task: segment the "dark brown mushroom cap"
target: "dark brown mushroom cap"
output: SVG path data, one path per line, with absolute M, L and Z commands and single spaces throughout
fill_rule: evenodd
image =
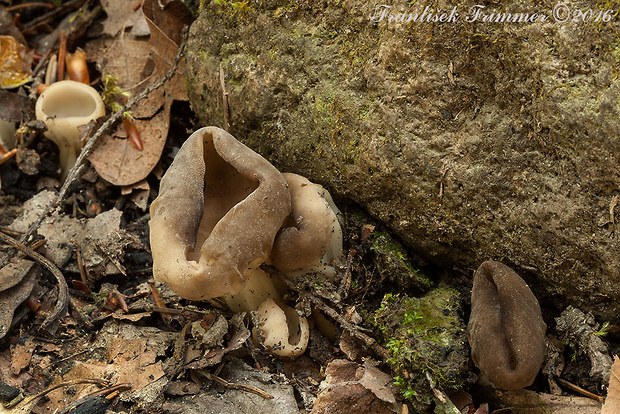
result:
M 543 321 L 538 301 L 522 278 L 504 264 L 488 260 L 480 266 L 474 275 L 472 295 L 472 308 L 467 331 L 474 363 L 481 369 L 495 386 L 504 389 L 518 389 L 531 385 L 540 369 L 545 353 L 545 336 L 546 326 Z
M 166 283 L 180 296 L 194 301 L 238 293 L 244 287 L 243 274 L 247 268 L 259 266 L 269 256 L 275 236 L 290 211 L 290 196 L 285 179 L 269 162 L 223 130 L 215 127 L 207 127 L 197 131 L 189 137 L 177 154 L 172 164 L 162 179 L 158 198 L 151 204 L 150 238 L 153 261 L 153 273 L 156 280 Z

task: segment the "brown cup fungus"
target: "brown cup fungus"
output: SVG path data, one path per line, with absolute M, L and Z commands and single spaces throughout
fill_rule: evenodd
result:
M 156 280 L 167 283 L 179 296 L 193 300 L 200 300 L 239 293 L 244 287 L 246 270 L 257 267 L 269 257 L 275 236 L 290 210 L 290 196 L 285 179 L 270 163 L 222 129 L 208 126 L 193 133 L 183 145 L 161 181 L 159 195 L 151 204 L 150 238 L 153 261 L 153 273 Z
M 318 272 L 330 277 L 335 273 L 331 263 L 341 255 L 343 241 L 342 230 L 337 217 L 340 213 L 328 192 L 322 187 L 297 174 L 284 173 L 291 195 L 291 214 L 276 237 L 271 257 L 272 265 L 288 276 L 294 276 L 310 272 Z
M 496 387 L 509 390 L 522 388 L 531 385 L 540 369 L 545 353 L 545 336 L 546 326 L 543 321 L 539 303 L 525 282 L 510 268 L 499 262 L 487 261 L 480 266 L 474 275 L 472 294 L 472 307 L 467 332 L 471 348 L 473 361 Z
M 219 128 L 209 127 L 197 131 L 185 142 L 161 181 L 159 195 L 151 206 L 150 236 L 153 259 L 153 273 L 156 280 L 167 283 L 179 296 L 193 301 L 223 296 L 233 312 L 257 311 L 257 330 L 254 335 L 268 350 L 276 355 L 293 357 L 304 353 L 309 339 L 309 322 L 294 309 L 284 304 L 281 298 L 282 290 L 259 266 L 269 260 L 284 273 L 290 275 L 312 271 L 325 273 L 334 272 L 329 263 L 340 254 L 342 247 L 342 232 L 336 216 L 338 211 L 328 193 L 322 188 L 295 174 L 281 174 L 266 160 Z

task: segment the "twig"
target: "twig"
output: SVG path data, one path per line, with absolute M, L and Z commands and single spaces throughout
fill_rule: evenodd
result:
M 70 170 L 66 179 L 55 201 L 51 203 L 32 225 L 21 240 L 24 241 L 34 233 L 44 220 L 54 209 L 58 207 L 67 194 L 69 187 L 79 176 L 84 168 L 84 160 L 89 155 L 98 139 L 114 124 L 123 117 L 123 114 L 133 107 L 138 102 L 160 87 L 175 75 L 178 65 L 184 54 L 187 38 L 188 29 L 186 27 L 183 32 L 182 42 L 179 47 L 179 51 L 171 68 L 160 80 L 143 91 L 130 100 L 122 108 L 111 115 L 88 140 L 77 159 L 74 167 Z
M 76 249 L 76 253 L 77 263 L 80 275 L 81 280 L 84 285 L 88 287 L 87 271 L 84 265 L 81 247 L 79 243 L 78 242 L 74 240 L 69 240 L 75 245 Z
M 302 298 L 307 298 L 319 309 L 340 324 L 342 328 L 349 332 L 353 336 L 362 341 L 368 348 L 372 350 L 384 360 L 390 358 L 390 354 L 385 348 L 378 344 L 376 340 L 368 335 L 362 332 L 359 327 L 346 320 L 347 319 L 329 306 L 321 299 L 308 292 L 301 289 L 295 285 L 292 280 L 287 277 L 271 266 L 261 266 L 267 269 L 268 273 L 274 275 L 278 278 L 289 288 L 298 292 Z
M 211 313 L 211 311 L 204 311 L 185 309 L 165 308 L 149 305 L 147 305 L 140 308 L 135 308 L 131 309 L 132 311 L 141 310 L 147 312 L 156 312 L 164 314 L 175 315 L 181 315 L 188 316 L 193 314 L 204 315 Z
M 64 80 L 65 74 L 65 65 L 67 42 L 67 34 L 61 31 L 60 36 L 60 43 L 58 55 L 57 72 L 57 81 L 61 81 Z
M 596 394 L 590 392 L 582 388 L 563 379 L 558 377 L 555 377 L 556 381 L 570 389 L 583 395 L 587 397 L 595 400 L 599 402 L 599 403 L 603 403 L 605 399 L 602 397 Z
M 16 156 L 17 150 L 18 149 L 12 149 L 0 157 L 0 164 L 2 164 Z
M 14 5 L 9 7 L 6 7 L 5 10 L 10 12 L 24 8 L 40 7 L 41 8 L 50 8 L 50 9 L 55 7 L 53 4 L 49 3 L 37 2 L 33 2 L 35 3 L 30 3 Z
M 58 297 L 56 305 L 53 311 L 43 322 L 40 329 L 45 331 L 52 335 L 55 333 L 61 318 L 65 316 L 67 312 L 68 302 L 68 287 L 63 275 L 57 267 L 49 260 L 18 241 L 0 231 L 0 240 L 8 244 L 21 251 L 45 267 L 56 277 L 58 284 Z
M 239 390 L 249 392 L 257 395 L 262 397 L 266 399 L 273 399 L 274 397 L 263 390 L 257 387 L 245 384 L 232 383 L 227 381 L 222 378 L 215 375 L 209 373 L 203 370 L 198 370 L 200 374 L 211 380 L 216 382 L 221 385 L 227 388 Z

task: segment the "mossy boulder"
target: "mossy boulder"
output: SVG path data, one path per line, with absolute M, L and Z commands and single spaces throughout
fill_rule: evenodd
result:
M 279 170 L 299 173 L 325 186 L 337 199 L 350 198 L 388 226 L 414 253 L 443 268 L 475 269 L 485 260 L 501 260 L 526 278 L 538 296 L 552 297 L 558 308 L 570 303 L 616 323 L 620 322 L 620 247 L 617 234 L 620 186 L 620 82 L 617 77 L 620 66 L 620 29 L 617 17 L 605 13 L 619 4 L 564 2 L 572 10 L 592 11 L 562 25 L 550 17 L 556 2 L 527 0 L 502 2 L 500 12 L 545 13 L 549 18 L 544 22 L 524 23 L 466 22 L 465 16 L 476 1 L 440 1 L 432 5 L 445 12 L 456 7 L 460 16 L 457 22 L 425 23 L 372 22 L 374 3 L 357 0 L 290 1 L 278 0 L 239 2 L 205 0 L 191 30 L 187 58 L 189 93 L 193 109 L 205 125 L 223 125 L 225 110 L 229 112 L 230 132 L 269 159 Z M 423 12 L 423 3 L 393 0 L 390 12 Z M 229 106 L 224 109 L 220 70 L 224 76 Z M 488 3 L 485 12 L 499 11 Z

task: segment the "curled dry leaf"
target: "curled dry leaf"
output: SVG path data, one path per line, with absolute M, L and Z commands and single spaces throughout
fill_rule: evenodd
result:
M 101 4 L 108 17 L 103 22 L 103 33 L 112 36 L 116 36 L 119 31 L 129 29 L 139 25 L 140 21 L 144 19 L 144 17 L 140 8 L 135 8 L 136 1 L 118 0 L 101 0 Z M 132 29 L 131 34 L 135 33 Z
M 15 309 L 27 299 L 32 291 L 40 268 L 33 262 L 26 260 L 19 260 L 0 269 L 0 280 L 5 288 L 0 293 L 0 338 L 4 337 L 11 325 Z

